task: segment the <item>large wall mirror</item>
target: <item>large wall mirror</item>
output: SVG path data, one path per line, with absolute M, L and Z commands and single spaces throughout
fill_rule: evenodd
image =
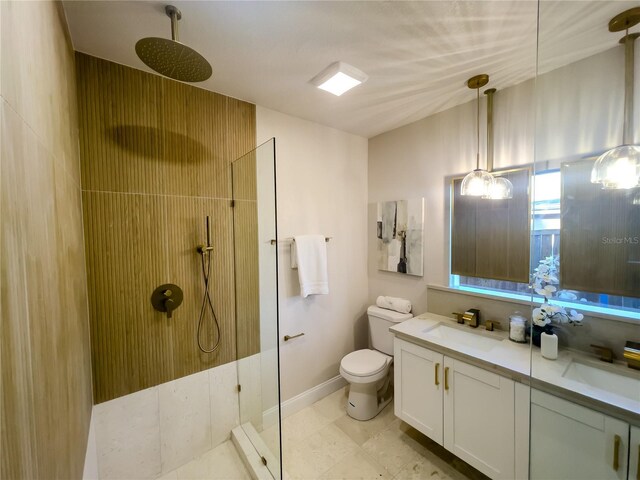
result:
M 638 423 L 640 392 L 640 375 L 624 363 L 623 348 L 630 342 L 640 342 L 640 186 L 634 186 L 633 169 L 622 166 L 622 172 L 608 171 L 616 179 L 608 184 L 594 183 L 593 166 L 602 154 L 624 143 L 640 144 L 640 77 L 625 88 L 625 47 L 619 43 L 626 31 L 609 31 L 609 21 L 626 10 L 640 6 L 637 2 L 539 2 L 538 69 L 536 83 L 535 155 L 532 196 L 532 236 L 544 239 L 532 252 L 532 259 L 549 259 L 546 264 L 532 265 L 532 276 L 547 268 L 554 278 L 548 300 L 582 312 L 586 318 L 581 327 L 564 329 L 566 341 L 556 361 L 541 358 L 537 347 L 532 347 L 531 376 L 535 379 L 557 379 L 555 390 L 532 386 L 530 405 L 529 467 L 531 479 L 623 479 L 640 478 L 640 429 Z M 639 72 L 640 52 L 637 46 L 627 65 L 635 63 L 635 72 Z M 625 108 L 625 89 L 627 100 L 633 94 L 633 103 Z M 635 25 L 629 33 L 640 33 L 640 25 Z M 636 125 L 625 133 L 624 123 Z

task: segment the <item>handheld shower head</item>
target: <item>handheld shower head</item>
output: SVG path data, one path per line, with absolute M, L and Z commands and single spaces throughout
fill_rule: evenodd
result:
M 136 43 L 135 50 L 140 59 L 150 68 L 163 75 L 176 80 L 187 82 L 201 82 L 207 80 L 212 74 L 212 67 L 204 57 L 191 48 L 179 42 L 178 37 L 178 22 L 182 17 L 181 12 L 175 6 L 167 5 L 164 10 L 171 20 L 172 39 L 153 37 L 143 38 Z
M 201 244 L 197 246 L 197 250 L 201 255 L 210 251 L 214 249 L 211 243 L 210 226 L 210 217 L 206 215 L 206 245 Z
M 206 230 L 207 242 L 207 246 L 209 247 L 211 246 L 210 231 L 210 219 L 208 215 L 206 218 Z

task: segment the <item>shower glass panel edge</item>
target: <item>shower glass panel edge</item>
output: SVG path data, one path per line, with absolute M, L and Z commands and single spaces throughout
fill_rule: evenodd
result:
M 270 241 L 277 238 L 276 210 L 275 137 L 232 162 L 233 222 L 236 313 L 236 340 L 239 394 L 239 418 L 241 427 L 275 480 L 282 478 L 281 467 L 278 305 L 277 246 Z

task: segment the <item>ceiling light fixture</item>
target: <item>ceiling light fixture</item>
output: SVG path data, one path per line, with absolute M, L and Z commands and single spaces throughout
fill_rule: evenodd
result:
M 486 197 L 489 193 L 494 182 L 494 178 L 492 174 L 487 171 L 480 168 L 479 163 L 480 157 L 479 153 L 480 149 L 480 133 L 479 123 L 480 121 L 479 106 L 480 101 L 479 96 L 479 89 L 487 84 L 489 80 L 489 76 L 485 74 L 481 74 L 470 78 L 467 82 L 468 88 L 477 90 L 477 98 L 477 144 L 476 169 L 465 176 L 461 185 L 461 195 L 466 196 L 473 196 Z
M 488 172 L 493 172 L 494 158 L 494 143 L 493 120 L 493 96 L 497 90 L 494 87 L 484 92 L 487 97 L 487 168 Z M 513 196 L 513 184 L 509 179 L 503 176 L 494 175 L 494 181 L 486 195 L 483 198 L 494 200 L 511 199 Z
M 633 119 L 634 115 L 633 108 L 634 78 L 634 40 L 639 37 L 640 33 L 629 34 L 628 29 L 640 23 L 640 7 L 636 7 L 619 14 L 609 22 L 609 31 L 614 32 L 626 30 L 625 36 L 619 42 L 625 46 L 625 85 L 624 108 L 623 139 L 622 145 L 609 150 L 600 156 L 596 161 L 591 173 L 591 182 L 601 184 L 603 189 L 627 189 L 640 187 L 640 145 L 634 144 Z
M 341 96 L 342 94 L 367 80 L 368 76 L 357 68 L 343 62 L 335 62 L 326 68 L 312 79 L 311 82 L 316 87 L 329 92 L 337 96 Z

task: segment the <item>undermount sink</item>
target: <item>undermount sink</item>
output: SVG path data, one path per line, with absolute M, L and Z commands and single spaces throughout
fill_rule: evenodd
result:
M 486 352 L 491 350 L 500 344 L 502 340 L 500 340 L 484 336 L 477 333 L 473 333 L 443 325 L 439 325 L 432 329 L 428 329 L 424 331 L 426 337 L 441 340 L 439 343 L 447 342 L 454 346 L 463 346 Z
M 583 384 L 640 402 L 640 379 L 630 375 L 629 376 L 616 373 L 604 368 L 600 368 L 583 363 L 573 360 L 563 375 L 564 378 L 582 383 Z

